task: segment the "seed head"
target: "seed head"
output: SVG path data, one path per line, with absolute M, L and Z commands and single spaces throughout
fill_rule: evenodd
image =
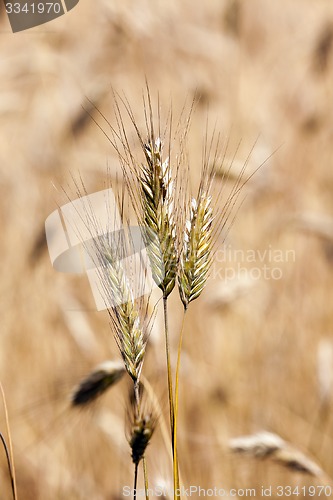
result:
M 174 181 L 172 180 L 171 169 L 168 157 L 164 162 L 162 159 L 162 140 L 158 138 L 143 145 L 146 163 L 141 166 L 141 173 L 139 179 L 140 186 L 141 186 L 143 222 L 145 230 L 145 236 L 148 241 L 147 252 L 151 266 L 153 279 L 163 292 L 164 296 L 168 296 L 174 288 L 177 270 L 178 261 L 176 239 L 176 230 L 174 218 L 173 195 L 173 191 Z
M 211 262 L 212 238 L 212 227 L 213 217 L 211 196 L 204 192 L 199 194 L 198 199 L 192 198 L 190 208 L 190 214 L 185 223 L 185 228 L 183 238 L 183 247 L 180 259 L 180 267 L 178 280 L 180 296 L 186 310 L 191 301 L 195 300 L 201 294 L 206 283 Z
M 73 393 L 71 400 L 72 406 L 82 406 L 87 405 L 98 398 L 100 396 L 108 389 L 120 380 L 125 372 L 125 369 L 123 363 L 116 361 L 106 361 L 99 365 L 81 381 Z
M 154 416 L 152 411 L 148 411 L 142 412 L 139 415 L 135 416 L 135 411 L 130 424 L 130 434 L 129 443 L 131 448 L 132 454 L 132 459 L 134 464 L 138 465 L 144 455 L 146 449 L 154 432 L 156 425 L 156 419 Z
M 99 256 L 99 272 L 101 284 L 108 299 L 109 304 L 116 304 L 108 308 L 108 312 L 115 334 L 115 338 L 127 371 L 135 382 L 139 379 L 143 363 L 146 345 L 146 340 L 144 320 L 144 315 L 145 309 L 140 302 L 135 300 L 132 286 L 123 264 L 124 243 L 121 238 L 117 245 L 108 244 L 107 240 L 98 243 L 99 247 L 97 253 Z

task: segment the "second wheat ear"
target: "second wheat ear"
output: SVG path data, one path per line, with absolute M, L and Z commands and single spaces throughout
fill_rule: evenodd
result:
M 210 195 L 203 193 L 199 195 L 198 199 L 192 198 L 189 218 L 186 220 L 183 239 L 183 247 L 180 262 L 180 266 L 178 278 L 179 291 L 181 299 L 185 309 L 187 309 L 189 303 L 199 297 L 205 286 L 208 276 L 211 261 L 212 239 L 212 224 L 213 220 L 212 199 Z

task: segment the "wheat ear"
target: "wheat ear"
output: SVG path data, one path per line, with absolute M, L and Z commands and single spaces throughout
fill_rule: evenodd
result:
M 205 286 L 209 271 L 211 261 L 212 239 L 212 224 L 213 220 L 212 197 L 203 191 L 197 199 L 192 198 L 189 217 L 186 221 L 183 239 L 183 248 L 180 260 L 180 265 L 178 281 L 180 296 L 185 309 L 187 309 L 189 303 L 199 297 Z
M 173 192 L 174 182 L 171 175 L 171 169 L 168 158 L 162 161 L 162 142 L 160 138 L 155 139 L 151 138 L 148 143 L 144 144 L 144 150 L 146 162 L 141 166 L 140 179 L 139 178 L 142 197 L 142 211 L 146 238 L 148 242 L 147 251 L 151 266 L 153 279 L 163 292 L 164 297 L 168 296 L 174 288 L 175 284 L 178 263 L 176 239 L 176 229 L 173 214 Z
M 108 300 L 108 304 L 114 304 L 108 308 L 108 312 L 115 335 L 115 339 L 123 359 L 126 370 L 135 383 L 138 381 L 141 373 L 144 357 L 146 345 L 145 325 L 143 325 L 140 313 L 140 308 L 134 298 L 131 285 L 122 263 L 125 242 L 120 238 L 116 245 L 107 238 L 100 237 L 95 243 L 101 285 Z

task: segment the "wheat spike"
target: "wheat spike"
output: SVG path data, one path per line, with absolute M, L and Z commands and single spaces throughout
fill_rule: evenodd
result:
M 129 442 L 132 453 L 132 459 L 134 464 L 137 466 L 144 456 L 147 447 L 150 441 L 156 427 L 156 418 L 153 411 L 150 409 L 144 408 L 138 409 L 138 407 L 133 404 L 129 414 Z
M 212 224 L 213 220 L 212 201 L 211 196 L 205 193 L 200 193 L 198 199 L 192 198 L 189 219 L 186 220 L 183 241 L 183 247 L 180 259 L 180 267 L 178 280 L 180 295 L 183 304 L 186 309 L 191 301 L 195 300 L 202 292 L 206 283 L 211 262 L 212 238 Z
M 146 343 L 146 336 L 144 333 L 144 326 L 141 316 L 140 304 L 135 301 L 130 281 L 127 276 L 121 259 L 126 255 L 125 243 L 120 235 L 116 245 L 108 240 L 108 237 L 100 238 L 95 240 L 95 247 L 99 268 L 99 273 L 101 285 L 108 300 L 108 304 L 114 304 L 114 306 L 108 307 L 108 312 L 115 334 L 115 338 L 126 368 L 127 372 L 135 382 L 139 380 L 144 358 Z
M 156 283 L 162 290 L 165 297 L 169 295 L 173 289 L 175 284 L 178 263 L 176 239 L 176 231 L 173 213 L 173 190 L 174 182 L 171 175 L 171 169 L 168 158 L 163 163 L 162 158 L 162 140 L 158 138 L 143 145 L 145 154 L 146 164 L 141 166 L 141 174 L 139 179 L 141 187 L 142 201 L 143 219 L 145 230 L 145 236 L 148 242 L 147 251 L 150 260 L 153 278 Z

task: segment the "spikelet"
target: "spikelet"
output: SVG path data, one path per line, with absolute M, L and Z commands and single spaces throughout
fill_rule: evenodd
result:
M 119 381 L 125 373 L 125 369 L 122 362 L 109 360 L 104 362 L 99 365 L 83 379 L 80 382 L 72 394 L 71 401 L 72 406 L 82 406 L 87 405 L 94 401 L 108 390 L 108 389 Z
M 144 328 L 141 322 L 139 312 L 134 301 L 130 299 L 128 302 L 124 302 L 112 310 L 109 310 L 109 314 L 114 327 L 116 341 L 124 362 L 126 370 L 133 380 L 134 382 L 138 381 L 141 373 L 146 347 L 146 340 L 144 332 Z
M 148 242 L 147 251 L 151 266 L 153 279 L 163 292 L 164 297 L 168 296 L 174 288 L 176 277 L 178 263 L 176 239 L 176 230 L 173 213 L 173 192 L 174 182 L 171 175 L 171 169 L 168 157 L 163 163 L 162 158 L 162 140 L 159 138 L 143 145 L 146 160 L 146 164 L 141 166 L 141 172 L 139 180 L 141 188 L 143 220 L 145 231 L 145 236 Z
M 211 262 L 212 238 L 212 224 L 213 220 L 212 201 L 211 196 L 203 192 L 199 194 L 198 199 L 192 198 L 189 218 L 185 223 L 185 227 L 183 239 L 183 248 L 180 260 L 180 265 L 178 281 L 180 296 L 186 310 L 189 303 L 197 298 L 202 292 L 206 283 Z
M 132 406 L 129 417 L 129 441 L 133 463 L 137 466 L 144 456 L 147 447 L 151 439 L 156 427 L 156 418 L 152 410 L 148 409 L 142 409 L 138 411 L 137 407 Z

